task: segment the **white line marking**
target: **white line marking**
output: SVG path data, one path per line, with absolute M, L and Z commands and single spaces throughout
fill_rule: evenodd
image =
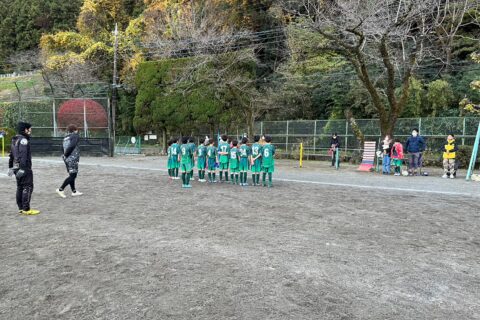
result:
M 417 192 L 434 194 L 438 194 L 460 196 L 478 197 L 478 194 L 457 192 L 442 191 L 432 190 L 416 189 L 408 188 L 401 188 L 382 186 L 374 186 L 354 184 L 342 183 L 329 182 L 315 181 L 292 179 L 282 178 L 277 178 L 274 180 L 278 181 L 295 183 L 310 184 L 331 186 L 344 187 L 364 189 L 385 190 L 405 192 Z M 108 165 L 87 163 L 83 163 L 80 165 L 89 166 L 93 166 L 109 168 L 117 168 L 138 170 L 153 171 L 165 172 L 169 171 L 165 169 L 140 167 L 120 165 Z M 55 163 L 63 164 L 63 161 L 42 159 L 36 159 L 36 161 Z
M 373 186 L 352 184 L 340 183 L 325 182 L 317 181 L 311 181 L 290 179 L 278 178 L 274 180 L 297 183 L 314 184 L 323 185 L 344 187 L 359 188 L 369 189 L 386 190 L 398 191 L 409 192 L 417 192 L 439 194 L 453 195 L 464 196 L 469 196 L 473 197 L 478 196 L 470 193 L 450 192 L 446 191 L 426 190 L 406 188 L 400 188 L 381 186 Z

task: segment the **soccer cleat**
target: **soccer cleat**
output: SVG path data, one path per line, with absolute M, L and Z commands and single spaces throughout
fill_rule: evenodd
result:
M 184 186 L 186 187 L 184 188 L 191 188 L 193 187 L 189 184 Z
M 40 213 L 40 211 L 38 210 L 31 209 L 27 211 L 23 210 L 22 209 L 22 214 L 29 215 L 36 215 Z
M 65 191 L 60 191 L 60 189 L 56 189 L 56 193 L 62 198 L 66 198 L 66 196 L 64 192 Z
M 456 177 L 454 175 L 450 175 L 450 179 L 454 179 Z
M 76 191 L 77 192 L 72 192 L 72 197 L 81 196 L 83 195 L 83 193 Z
M 445 179 L 449 177 L 447 176 L 449 175 L 445 174 L 441 177 Z

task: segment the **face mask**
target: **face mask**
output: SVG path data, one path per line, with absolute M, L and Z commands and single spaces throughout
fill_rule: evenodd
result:
M 415 137 L 419 134 L 416 132 L 412 132 L 412 136 Z

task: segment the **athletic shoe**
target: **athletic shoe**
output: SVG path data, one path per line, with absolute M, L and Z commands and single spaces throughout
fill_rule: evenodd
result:
M 62 198 L 66 198 L 66 196 L 64 192 L 65 191 L 60 191 L 60 189 L 56 189 L 56 193 Z
M 394 176 L 400 176 L 400 173 L 395 173 Z
M 445 179 L 449 177 L 447 176 L 449 175 L 445 174 L 441 177 Z
M 27 211 L 22 210 L 22 214 L 29 215 L 36 215 L 40 213 L 40 211 L 38 210 L 31 209 Z
M 217 180 L 213 180 L 212 183 L 218 183 L 218 181 Z
M 456 177 L 454 175 L 450 175 L 450 179 L 454 179 Z
M 83 195 L 83 193 L 76 191 L 77 192 L 72 192 L 72 197 L 81 196 Z
M 184 186 L 186 187 L 184 188 L 191 188 L 193 187 L 189 184 Z

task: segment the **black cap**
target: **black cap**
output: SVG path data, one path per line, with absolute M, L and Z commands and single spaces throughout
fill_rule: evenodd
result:
M 20 134 L 24 133 L 26 129 L 29 129 L 33 126 L 29 123 L 25 122 L 19 122 L 17 126 L 17 130 L 19 134 Z

